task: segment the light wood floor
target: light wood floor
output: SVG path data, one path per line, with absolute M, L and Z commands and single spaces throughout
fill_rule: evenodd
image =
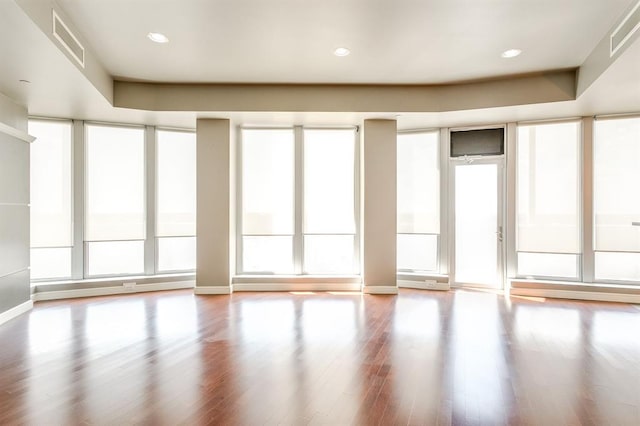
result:
M 237 293 L 232 296 L 193 296 L 190 291 L 180 291 L 37 303 L 33 311 L 0 326 L 0 424 L 66 425 L 71 424 L 193 424 L 376 425 L 434 424 L 477 425 L 521 424 L 540 425 L 640 425 L 640 308 L 631 305 L 577 302 L 511 297 L 478 291 L 433 292 L 402 290 L 398 296 L 367 296 L 348 294 Z

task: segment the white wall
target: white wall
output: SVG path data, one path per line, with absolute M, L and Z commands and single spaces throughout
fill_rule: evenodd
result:
M 29 153 L 30 145 L 26 137 L 27 121 L 27 111 L 0 93 L 0 314 L 9 310 L 30 300 L 29 263 Z

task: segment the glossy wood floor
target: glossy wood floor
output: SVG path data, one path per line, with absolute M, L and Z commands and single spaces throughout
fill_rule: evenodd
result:
M 239 293 L 232 296 L 194 296 L 188 291 L 168 292 L 38 303 L 33 311 L 0 326 L 0 424 L 66 425 L 71 424 L 179 424 L 390 425 L 423 424 L 640 425 L 640 308 L 631 305 L 575 302 L 512 297 L 477 291 L 433 292 L 404 290 L 397 296 L 365 296 L 354 294 Z

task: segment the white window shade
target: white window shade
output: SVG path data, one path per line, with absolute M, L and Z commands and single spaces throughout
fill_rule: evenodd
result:
M 430 132 L 426 133 L 398 134 L 397 149 L 397 183 L 398 233 L 405 233 L 440 234 L 440 194 L 439 143 L 438 132 Z
M 580 157 L 579 142 L 580 128 L 578 122 L 538 125 L 518 127 L 517 157 L 517 251 L 543 253 L 561 253 L 580 254 Z
M 338 129 L 334 130 L 304 129 L 304 233 L 309 234 L 355 234 L 355 229 L 354 174 L 355 134 L 353 129 Z
M 93 125 L 86 125 L 86 208 L 85 241 L 141 240 L 145 238 L 145 168 L 144 129 Z
M 31 202 L 31 247 L 72 247 L 72 152 L 71 133 L 72 127 L 71 122 L 64 121 L 29 121 L 29 133 L 37 139 L 31 146 L 30 154 Z
M 244 235 L 293 235 L 294 231 L 294 134 L 293 129 L 243 129 L 242 134 L 242 231 Z
M 157 158 L 156 179 L 157 203 L 156 236 L 163 237 L 195 236 L 196 231 L 196 139 L 194 133 L 158 130 L 157 135 L 157 141 L 156 154 Z
M 602 251 L 640 252 L 640 226 L 633 226 L 633 222 L 640 222 L 640 118 L 597 120 L 595 126 L 594 157 L 594 205 L 595 227 L 595 250 Z

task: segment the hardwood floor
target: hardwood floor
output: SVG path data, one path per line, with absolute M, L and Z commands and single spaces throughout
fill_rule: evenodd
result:
M 402 290 L 398 296 L 365 296 L 354 294 L 237 293 L 231 296 L 193 296 L 190 290 L 37 303 L 33 311 L 0 326 L 0 424 L 66 425 L 71 424 L 197 424 L 386 425 L 425 424 L 486 425 L 509 424 L 552 425 L 640 425 L 640 308 L 630 305 L 519 298 L 478 291 L 433 292 Z

